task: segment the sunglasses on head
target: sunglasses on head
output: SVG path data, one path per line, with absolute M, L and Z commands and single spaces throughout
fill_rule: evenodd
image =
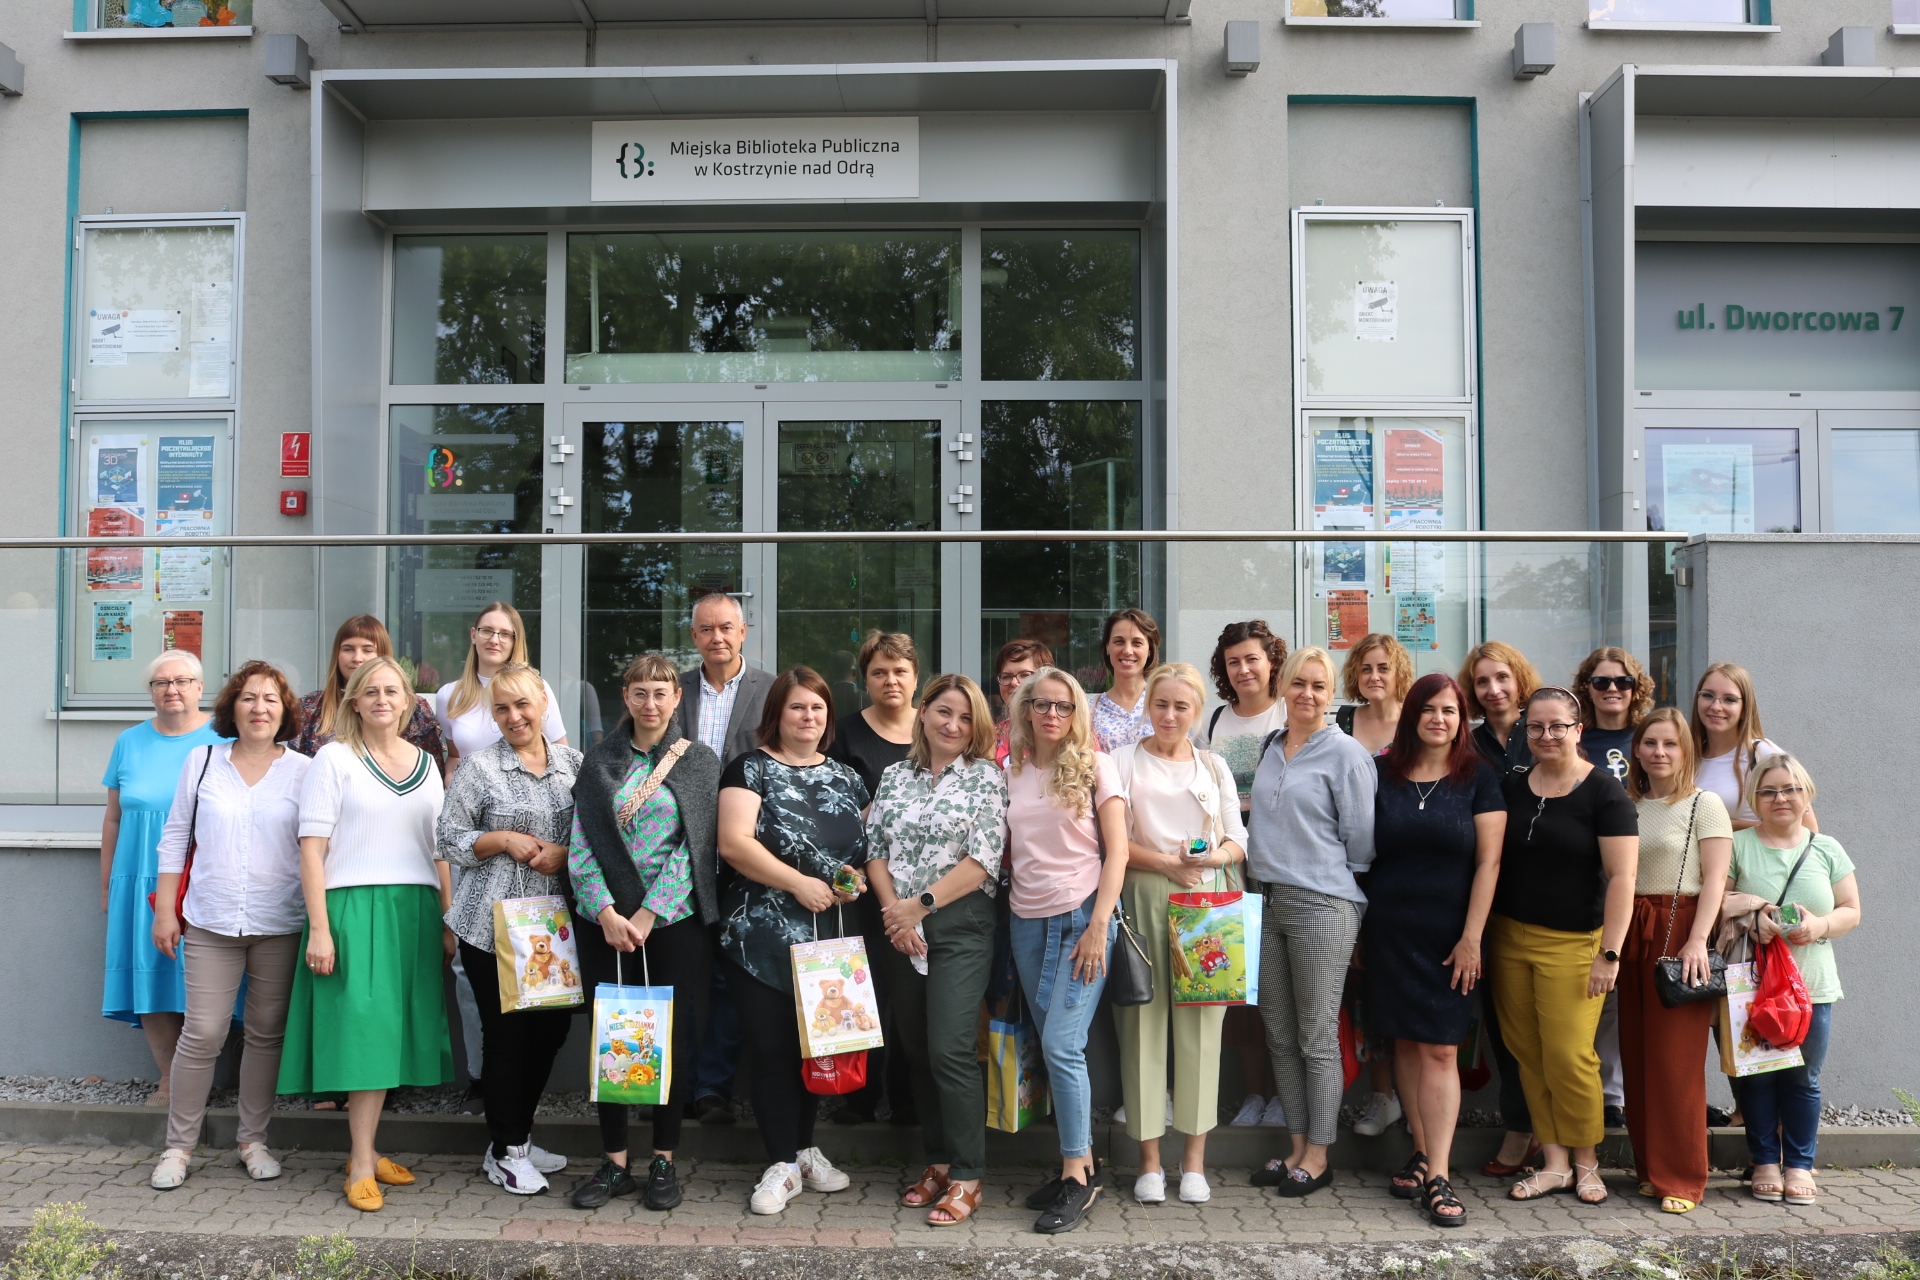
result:
M 1589 687 L 1597 691 L 1615 690 L 1620 691 L 1632 691 L 1638 682 L 1631 676 L 1590 676 L 1587 682 Z

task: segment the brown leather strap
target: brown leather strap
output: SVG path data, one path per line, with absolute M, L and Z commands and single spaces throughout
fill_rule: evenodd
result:
M 617 824 L 622 827 L 631 821 L 635 813 L 650 800 L 658 788 L 666 779 L 675 764 L 691 745 L 689 740 L 682 738 L 674 742 L 660 763 L 640 785 L 619 807 L 616 814 Z

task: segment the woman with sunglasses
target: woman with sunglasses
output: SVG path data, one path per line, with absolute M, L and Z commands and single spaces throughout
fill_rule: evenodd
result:
M 1634 731 L 1654 705 L 1655 684 L 1634 655 L 1618 646 L 1604 646 L 1593 650 L 1579 666 L 1571 686 L 1581 701 L 1582 757 L 1605 770 L 1624 786 L 1628 777 Z
M 1509 816 L 1488 939 L 1498 1016 L 1507 1047 L 1516 1060 L 1536 1136 L 1543 1148 L 1542 1167 L 1510 1189 L 1512 1200 L 1530 1200 L 1570 1190 L 1584 1204 L 1602 1204 L 1608 1197 L 1595 1150 L 1604 1133 L 1600 1064 L 1593 1044 L 1604 996 L 1615 986 L 1633 904 L 1638 842 L 1636 812 L 1621 785 L 1581 756 L 1580 699 L 1569 690 L 1550 686 L 1537 689 L 1525 704 L 1524 731 L 1536 763 L 1501 780 Z

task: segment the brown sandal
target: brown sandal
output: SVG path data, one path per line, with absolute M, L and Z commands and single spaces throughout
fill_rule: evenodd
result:
M 962 1187 L 957 1183 L 950 1183 L 937 1203 L 930 1209 L 927 1220 L 929 1225 L 937 1227 L 956 1225 L 969 1219 L 977 1207 L 982 1193 L 982 1186 L 977 1184 L 970 1190 Z M 949 1217 L 944 1221 L 934 1217 L 934 1212 L 944 1211 Z
M 948 1189 L 950 1177 L 929 1165 L 915 1184 L 902 1193 L 900 1203 L 907 1207 L 930 1207 L 938 1201 Z

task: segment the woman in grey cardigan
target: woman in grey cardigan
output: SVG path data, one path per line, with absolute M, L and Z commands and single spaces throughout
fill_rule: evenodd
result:
M 1332 658 L 1323 648 L 1307 647 L 1290 654 L 1279 679 L 1288 724 L 1264 741 L 1252 789 L 1247 862 L 1265 890 L 1259 1001 L 1278 1091 L 1292 1137 L 1290 1157 L 1271 1160 L 1253 1175 L 1254 1185 L 1274 1186 L 1282 1196 L 1303 1197 L 1331 1182 L 1327 1151 L 1334 1141 L 1343 1081 L 1337 1022 L 1344 979 L 1358 935 L 1366 898 L 1354 878 L 1372 863 L 1376 769 L 1364 746 L 1325 722 L 1336 678 Z
M 675 1005 L 671 1031 L 671 1093 L 667 1105 L 653 1107 L 651 1156 L 642 1202 L 648 1210 L 671 1210 L 683 1199 L 672 1156 L 681 1136 L 683 1108 L 695 1085 L 700 1023 L 704 1021 L 712 964 L 709 927 L 718 920 L 716 830 L 720 762 L 706 745 L 670 734 L 681 697 L 678 673 L 665 657 L 649 653 L 634 660 L 622 677 L 626 715 L 619 726 L 586 754 L 575 791 L 575 815 L 568 865 L 580 927 L 577 934 L 586 992 L 602 982 L 673 987 Z M 603 1102 L 597 1106 L 605 1156 L 597 1172 L 571 1194 L 574 1207 L 595 1208 L 639 1188 L 628 1161 L 628 1107 Z

